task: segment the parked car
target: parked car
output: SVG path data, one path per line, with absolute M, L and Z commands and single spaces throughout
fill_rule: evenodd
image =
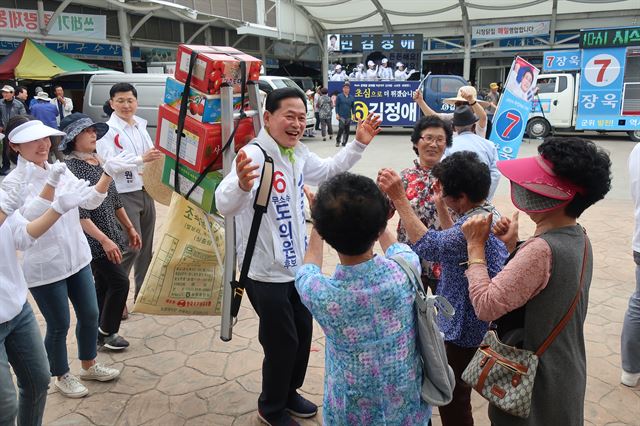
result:
M 295 77 L 288 77 L 292 80 L 305 92 L 309 90 L 315 91 L 314 83 L 312 78 L 310 77 L 297 77 L 293 76 Z
M 309 101 L 304 92 L 294 81 L 287 77 L 275 76 L 260 76 L 259 83 L 259 87 L 260 91 L 264 92 L 264 97 L 277 88 L 292 87 L 301 91 L 307 100 L 307 106 L 306 129 L 309 129 L 315 127 L 316 121 L 312 102 Z

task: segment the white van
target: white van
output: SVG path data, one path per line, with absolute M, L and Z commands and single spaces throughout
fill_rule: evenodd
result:
M 148 121 L 147 130 L 154 141 L 157 128 L 158 110 L 159 105 L 163 103 L 166 80 L 171 74 L 105 74 L 103 75 L 94 75 L 90 80 L 86 88 L 84 99 L 83 112 L 91 117 L 94 121 L 103 122 L 109 118 L 103 111 L 104 102 L 110 99 L 109 92 L 113 84 L 124 82 L 132 84 L 137 89 L 138 99 L 138 109 L 136 114 Z M 260 76 L 259 89 L 267 94 L 278 88 L 287 87 L 293 87 L 301 90 L 298 85 L 287 77 Z M 312 103 L 307 100 L 307 112 L 306 129 L 313 128 L 316 122 Z
M 144 74 L 136 73 L 134 74 L 110 74 L 94 75 L 90 80 L 86 88 L 83 107 L 83 112 L 88 115 L 95 121 L 102 122 L 106 121 L 109 117 L 104 113 L 103 108 L 105 101 L 110 99 L 109 93 L 112 86 L 117 83 L 130 83 L 136 88 L 138 101 L 137 115 L 147 120 L 148 124 L 147 128 L 152 139 L 155 140 L 155 135 L 157 127 L 158 109 L 159 105 L 163 103 L 166 80 L 169 75 L 165 74 Z

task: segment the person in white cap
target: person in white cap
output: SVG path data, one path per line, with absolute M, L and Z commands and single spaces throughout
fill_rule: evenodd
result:
M 49 164 L 47 161 L 51 144 L 50 136 L 64 136 L 65 133 L 46 126 L 40 120 L 31 120 L 18 125 L 10 131 L 8 137 L 11 148 L 18 152 L 18 166 L 1 182 L 0 187 L 8 192 L 17 191 L 23 204 L 19 212 L 28 220 L 33 220 L 50 206 L 63 216 L 31 247 L 24 251 L 23 262 L 24 278 L 47 324 L 45 342 L 51 375 L 56 376 L 55 385 L 64 396 L 78 398 L 86 395 L 89 391 L 70 371 L 68 360 L 66 339 L 70 323 L 69 300 L 73 305 L 77 319 L 76 332 L 79 358 L 81 362 L 80 378 L 86 380 L 108 381 L 118 377 L 120 371 L 96 362 L 98 330 L 98 310 L 96 292 L 90 267 L 91 251 L 81 225 L 78 207 L 70 208 L 51 191 L 41 194 L 46 185 L 64 190 L 77 188 L 79 180 L 69 171 L 64 163 Z M 103 168 L 105 172 L 96 185 L 89 188 L 90 192 L 78 206 L 88 210 L 96 209 L 105 199 L 113 175 L 136 167 L 136 163 L 129 158 L 122 156 L 105 162 Z
M 0 132 L 3 132 L 11 118 L 18 115 L 26 115 L 26 110 L 23 104 L 14 97 L 14 88 L 9 85 L 4 85 L 1 90 L 2 92 L 3 101 L 0 107 Z M 7 175 L 10 169 L 9 147 L 5 140 L 2 149 L 2 166 L 0 169 L 0 176 L 4 176 Z
M 370 59 L 367 63 L 368 68 L 366 72 L 366 80 L 370 81 L 374 81 L 378 80 L 378 70 L 376 65 L 374 61 Z
M 55 129 L 58 126 L 57 119 L 59 115 L 59 111 L 56 106 L 50 103 L 51 100 L 46 92 L 40 92 L 33 98 L 36 102 L 31 108 L 31 115 L 35 118 L 41 121 L 46 125 Z
M 29 222 L 18 211 L 23 202 L 17 188 L 9 192 L 0 189 L 0 255 L 3 260 L 3 266 L 0 270 L 0 425 L 13 425 L 16 421 L 20 425 L 41 425 L 51 376 L 46 352 L 38 324 L 30 304 L 27 299 L 28 287 L 16 251 L 29 249 L 64 213 L 82 203 L 91 192 L 86 182 L 78 180 L 77 185 L 68 187 L 65 192 L 58 192 L 56 205 L 48 208 L 37 218 Z M 55 191 L 55 187 L 45 185 L 41 196 L 46 197 L 48 193 Z M 16 395 L 11 368 L 17 377 L 18 392 Z M 0 140 L 5 136 L 0 133 Z
M 380 80 L 393 80 L 394 75 L 393 74 L 393 70 L 388 65 L 388 59 L 384 57 L 381 61 L 381 67 L 378 68 L 378 76 Z
M 395 80 L 398 81 L 403 81 L 407 80 L 408 76 L 407 70 L 402 62 L 397 62 L 396 65 L 396 70 L 394 74 Z
M 472 86 L 463 86 L 458 89 L 457 97 L 451 98 L 446 98 L 442 102 L 453 105 L 457 108 L 464 105 L 469 105 L 478 118 L 475 128 L 475 133 L 482 138 L 486 138 L 487 128 L 487 115 L 485 109 L 489 102 L 477 100 L 477 90 Z M 453 118 L 453 113 L 438 113 L 431 109 L 424 99 L 421 90 L 417 89 L 413 98 L 420 108 L 424 115 L 437 115 L 442 119 L 450 122 Z
M 358 63 L 356 70 L 353 80 L 359 80 L 359 81 L 367 79 L 367 75 L 364 64 L 360 63 L 359 65 Z
M 346 74 L 343 70 L 341 65 L 337 64 L 334 69 L 334 71 L 332 75 L 331 76 L 330 81 L 345 81 L 346 79 Z
M 36 100 L 34 95 L 34 98 L 31 99 L 29 103 L 29 109 L 31 109 L 36 102 L 37 104 L 37 98 Z M 43 88 L 39 86 L 38 85 L 35 89 L 35 92 L 34 92 L 36 95 L 41 92 L 44 92 Z

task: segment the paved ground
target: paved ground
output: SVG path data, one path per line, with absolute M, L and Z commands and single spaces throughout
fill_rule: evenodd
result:
M 261 348 L 257 340 L 257 320 L 245 297 L 239 323 L 235 326 L 233 341 L 226 343 L 219 339 L 219 318 L 193 317 L 168 317 L 133 314 L 123 325 L 121 333 L 131 342 L 131 348 L 121 353 L 99 352 L 98 360 L 122 369 L 121 377 L 112 383 L 88 383 L 91 395 L 79 400 L 66 399 L 51 389 L 45 415 L 45 423 L 53 425 L 87 424 L 104 425 L 251 425 L 256 424 L 256 401 L 260 388 Z M 634 287 L 634 273 L 630 244 L 633 222 L 632 208 L 628 193 L 627 157 L 634 144 L 624 139 L 611 137 L 599 139 L 599 144 L 611 151 L 614 168 L 614 187 L 607 198 L 588 211 L 580 221 L 587 229 L 594 247 L 595 263 L 586 328 L 588 371 L 585 417 L 587 425 L 640 425 L 640 387 L 630 389 L 620 385 L 619 335 L 628 297 Z M 413 158 L 408 133 L 386 133 L 375 140 L 354 170 L 372 177 L 382 165 L 400 169 L 409 165 Z M 324 339 L 321 330 L 316 324 L 309 368 L 303 394 L 321 405 L 323 389 Z M 496 197 L 496 204 L 502 212 L 510 214 L 513 210 L 508 194 L 508 185 L 502 181 Z M 486 406 L 482 399 L 474 395 L 474 416 L 478 425 L 488 425 Z M 316 138 L 308 142 L 310 148 L 322 156 L 329 155 L 337 149 L 328 141 L 324 143 Z M 335 252 L 326 250 L 324 272 L 331 273 L 337 261 Z M 523 145 L 521 157 L 535 153 L 536 142 Z M 529 235 L 533 228 L 531 221 L 523 220 L 521 236 Z M 68 341 L 71 360 L 76 352 L 75 338 L 71 332 Z M 158 210 L 159 223 L 167 210 L 161 205 Z M 314 421 L 302 422 L 307 425 L 322 423 L 320 414 Z M 71 362 L 72 373 L 80 368 L 78 360 Z M 433 424 L 440 424 L 436 413 Z

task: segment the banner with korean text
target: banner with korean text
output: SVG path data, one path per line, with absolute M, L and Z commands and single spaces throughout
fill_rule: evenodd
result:
M 550 21 L 540 21 L 538 22 L 527 22 L 508 24 L 500 24 L 476 25 L 472 26 L 472 39 L 477 40 L 491 40 L 518 37 L 532 37 L 544 35 L 548 35 L 550 32 Z
M 580 50 L 555 50 L 553 51 L 544 51 L 543 68 L 543 72 L 563 72 L 575 70 L 580 70 L 581 54 Z
M 95 39 L 106 40 L 106 16 L 102 15 L 94 15 L 75 13 L 62 13 L 59 14 L 50 31 L 49 35 L 60 35 L 77 37 L 79 39 Z M 10 31 L 40 34 L 38 23 L 38 14 L 36 10 L 17 9 L 9 8 L 0 8 L 0 31 L 5 30 Z M 44 25 L 47 25 L 55 12 L 49 11 L 44 11 Z
M 412 97 L 420 82 L 416 81 L 398 82 L 364 82 L 354 81 L 350 83 L 350 93 L 355 99 L 355 114 L 352 120 L 360 120 L 364 118 L 370 113 L 378 114 L 382 120 L 382 126 L 413 126 L 418 119 L 418 108 Z M 329 82 L 329 94 L 341 93 L 344 82 Z
M 505 85 L 505 89 L 501 96 L 494 118 L 490 140 L 497 146 L 499 160 L 515 159 L 518 154 L 536 90 L 537 78 L 540 70 L 520 57 L 516 57 L 513 63 Z
M 637 79 L 638 73 L 637 58 L 640 57 L 640 48 L 636 47 L 608 48 L 582 49 L 582 59 L 578 105 L 578 112 L 576 120 L 576 129 L 583 130 L 593 129 L 600 130 L 637 130 L 640 126 L 640 83 Z M 626 64 L 630 58 L 634 63 Z

